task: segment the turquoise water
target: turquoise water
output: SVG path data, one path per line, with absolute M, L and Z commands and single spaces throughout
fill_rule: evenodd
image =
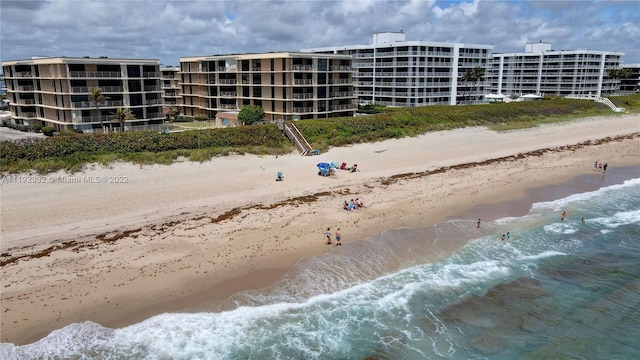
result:
M 232 297 L 224 310 L 215 307 L 200 313 L 163 314 L 126 328 L 109 329 L 90 322 L 68 326 L 35 343 L 23 346 L 0 344 L 0 359 L 364 359 L 368 357 L 381 359 L 640 359 L 640 181 L 640 177 L 591 191 L 578 193 L 547 202 L 534 203 L 527 215 L 483 223 L 482 233 L 475 229 L 475 220 L 455 219 L 427 228 L 390 230 L 366 240 L 345 244 L 341 249 L 303 260 L 274 286 L 258 291 L 241 293 Z M 463 240 L 468 244 L 451 255 L 445 248 L 446 241 Z M 512 234 L 511 240 L 503 244 L 499 236 L 508 231 Z M 567 220 L 559 221 L 562 210 L 569 214 Z

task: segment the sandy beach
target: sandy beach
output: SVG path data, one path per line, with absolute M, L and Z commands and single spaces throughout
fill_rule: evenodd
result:
M 343 243 L 357 241 L 387 229 L 430 225 L 452 216 L 466 216 L 473 227 L 478 217 L 487 222 L 503 215 L 504 209 L 492 211 L 490 205 L 522 199 L 526 189 L 561 183 L 581 174 L 600 174 L 593 169 L 594 161 L 608 162 L 609 168 L 640 165 L 640 115 L 627 115 L 586 119 L 530 129 L 498 133 L 480 127 L 425 134 L 418 137 L 336 148 L 318 156 L 304 157 L 297 154 L 278 156 L 232 155 L 201 163 L 181 162 L 168 166 L 141 166 L 119 163 L 110 167 L 94 166 L 80 174 L 4 175 L 0 195 L 1 341 L 22 344 L 33 342 L 66 325 L 89 320 L 108 327 L 122 327 L 163 312 L 189 311 L 242 290 L 268 287 L 301 258 L 327 252 L 338 252 L 340 248 L 325 245 L 324 230 L 341 228 Z M 320 177 L 315 164 L 321 162 L 358 164 L 359 172 L 339 171 L 336 176 Z M 363 199 L 365 207 L 351 212 L 342 209 L 342 202 L 354 198 Z M 453 251 L 462 244 L 445 244 L 440 250 Z M 283 172 L 285 181 L 275 182 L 277 172 Z

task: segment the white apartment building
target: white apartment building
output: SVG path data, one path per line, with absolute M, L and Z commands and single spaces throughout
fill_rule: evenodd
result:
M 585 50 L 551 50 L 551 43 L 540 42 L 536 43 L 527 43 L 523 53 L 493 53 L 486 75 L 490 82 L 489 87 L 492 93 L 511 95 L 535 94 L 540 95 L 605 95 L 609 90 L 615 88 L 618 81 L 608 78 L 607 74 L 611 69 L 618 68 L 624 53 L 616 52 Z
M 480 81 L 474 84 L 466 84 L 459 79 L 465 71 L 479 66 L 483 68 L 487 67 L 493 45 L 450 43 L 418 41 L 406 41 L 405 32 L 385 32 L 373 34 L 373 44 L 339 46 L 305 49 L 300 51 L 305 52 L 341 54 L 350 54 L 353 59 L 355 93 L 360 104 L 376 104 L 403 107 L 434 105 L 455 105 L 459 103 L 479 101 L 487 91 L 485 81 Z
M 161 74 L 159 70 L 159 60 L 147 59 L 122 59 L 79 57 L 66 57 L 35 57 L 31 59 L 2 62 L 12 120 L 15 124 L 50 126 L 57 130 L 74 129 L 86 132 L 101 132 L 108 128 L 115 129 L 121 126 L 114 116 L 118 108 L 129 110 L 135 119 L 125 121 L 125 131 L 134 125 L 144 125 L 162 123 L 165 117 L 162 111 L 162 89 L 160 85 Z M 89 97 L 89 93 L 92 88 L 100 88 L 106 99 L 96 105 Z

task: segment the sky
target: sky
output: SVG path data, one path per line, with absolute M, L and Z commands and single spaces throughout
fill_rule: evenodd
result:
M 640 63 L 640 1 L 534 0 L 481 0 L 459 1 L 424 0 L 401 1 L 397 0 L 287 0 L 273 1 L 241 0 L 230 1 L 152 0 L 118 0 L 100 1 L 78 0 L 0 0 L 0 49 L 2 61 L 24 59 L 39 56 L 97 57 L 159 59 L 162 66 L 179 65 L 179 57 L 274 51 L 297 51 L 307 48 L 371 44 L 373 32 L 403 31 L 408 41 L 423 41 L 492 44 L 496 53 L 523 52 L 527 42 L 550 42 L 553 50 L 592 50 L 624 52 L 623 64 Z

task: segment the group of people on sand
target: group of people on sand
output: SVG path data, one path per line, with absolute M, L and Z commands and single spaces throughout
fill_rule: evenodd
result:
M 604 173 L 606 173 L 608 165 L 609 164 L 605 162 L 603 165 L 603 162 L 595 161 L 594 164 L 594 171 L 598 171 Z
M 365 206 L 364 205 L 363 201 L 358 198 L 354 199 L 356 200 L 352 199 L 349 201 L 344 201 L 343 205 L 343 209 L 348 211 L 352 211 Z
M 341 232 L 339 227 L 335 232 L 335 240 L 336 242 L 335 246 L 341 246 Z M 330 227 L 328 227 L 325 233 L 327 244 L 327 245 L 331 245 L 332 243 L 332 235 Z

